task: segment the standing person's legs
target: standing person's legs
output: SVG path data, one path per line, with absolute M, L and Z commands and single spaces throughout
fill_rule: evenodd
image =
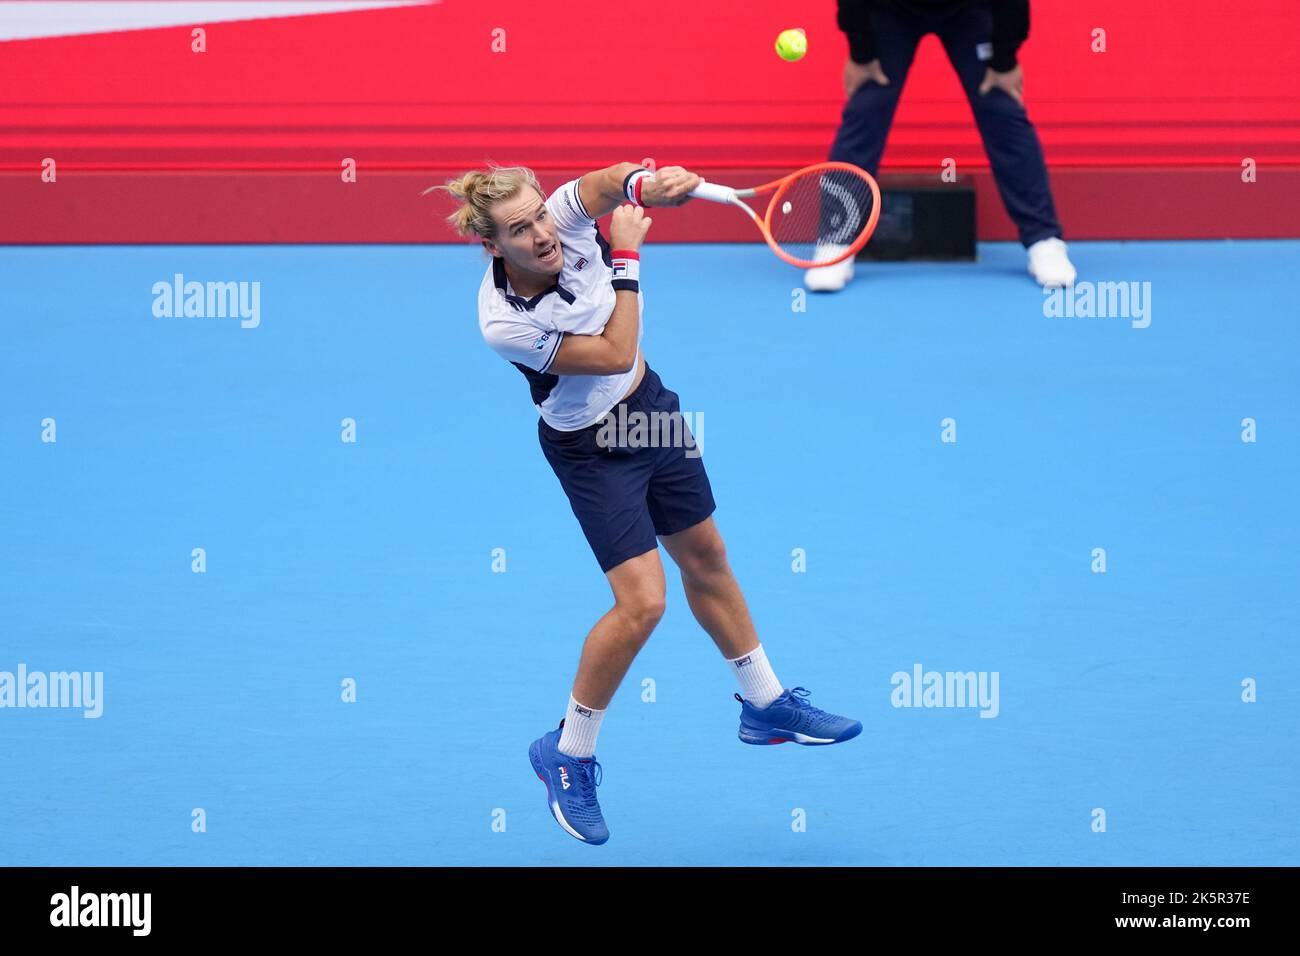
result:
M 830 152 L 829 160 L 852 163 L 865 169 L 874 177 L 877 173 L 890 127 L 918 44 L 925 31 L 925 25 L 920 18 L 911 17 L 885 6 L 873 12 L 872 18 L 875 46 L 882 70 L 890 82 L 885 87 L 869 80 L 861 85 L 844 104 L 840 126 Z
M 1008 213 L 1018 228 L 1020 241 L 1027 247 L 1041 240 L 1062 235 L 1049 186 L 1048 173 L 1039 138 L 1023 107 L 1002 90 L 994 88 L 981 96 L 979 89 L 992 55 L 992 15 L 985 5 L 972 3 L 963 6 L 939 24 L 936 31 L 959 78 L 975 118 L 1001 198 Z
M 882 3 L 873 11 L 871 18 L 876 57 L 889 84 L 883 86 L 872 79 L 865 80 L 848 98 L 843 108 L 841 123 L 830 151 L 829 161 L 850 163 L 866 169 L 874 178 L 880 164 L 889 130 L 919 41 L 926 31 L 925 17 Z M 849 257 L 830 265 L 809 269 L 804 276 L 805 285 L 812 291 L 833 292 L 841 290 L 854 276 L 854 258 Z M 826 230 L 827 209 L 823 209 L 822 233 L 818 237 L 818 258 L 825 262 L 847 251 L 847 239 Z

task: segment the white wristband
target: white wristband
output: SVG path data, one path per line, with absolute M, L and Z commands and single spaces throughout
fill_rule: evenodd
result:
M 619 250 L 614 250 L 611 255 L 611 284 L 615 290 L 639 291 L 639 270 L 640 264 L 639 253 L 633 251 Z

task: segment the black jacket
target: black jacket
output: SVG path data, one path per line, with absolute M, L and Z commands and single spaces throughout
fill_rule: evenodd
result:
M 993 57 L 989 64 L 995 71 L 1006 72 L 1016 65 L 1016 52 L 1029 33 L 1029 0 L 838 0 L 837 24 L 848 37 L 851 57 L 854 62 L 864 64 L 876 58 L 875 43 L 872 33 L 870 16 L 873 9 L 886 5 L 905 14 L 910 9 L 922 14 L 942 11 L 967 3 L 984 3 L 991 9 L 993 17 Z

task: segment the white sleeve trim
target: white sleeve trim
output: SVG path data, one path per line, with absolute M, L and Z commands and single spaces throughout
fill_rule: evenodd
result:
M 565 333 L 561 331 L 557 333 L 553 347 L 547 360 L 538 371 L 545 374 L 550 367 L 558 353 L 559 347 L 561 342 L 564 337 Z

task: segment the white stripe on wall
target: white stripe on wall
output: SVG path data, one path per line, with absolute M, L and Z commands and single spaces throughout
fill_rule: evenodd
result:
M 439 2 L 432 0 L 267 0 L 263 2 L 239 2 L 235 0 L 121 0 L 117 2 L 93 2 L 89 0 L 59 0 L 28 2 L 3 1 L 0 5 L 0 41 L 89 34 L 235 21 L 324 14 L 411 6 Z

